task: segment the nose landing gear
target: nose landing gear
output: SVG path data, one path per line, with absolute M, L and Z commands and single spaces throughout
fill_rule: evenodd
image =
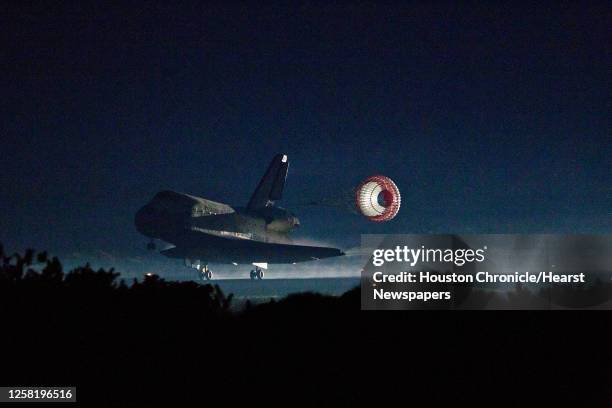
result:
M 198 260 L 193 261 L 188 259 L 185 259 L 185 265 L 191 268 L 196 269 L 199 273 L 201 280 L 210 280 L 213 278 L 213 274 L 210 270 L 207 264 L 200 264 L 200 261 Z
M 250 271 L 250 278 L 253 280 L 257 279 L 260 280 L 264 278 L 264 272 L 262 268 L 256 267 L 255 269 Z
M 211 280 L 213 277 L 212 271 L 210 271 L 207 265 L 202 265 L 200 269 L 199 270 L 201 274 L 202 280 Z

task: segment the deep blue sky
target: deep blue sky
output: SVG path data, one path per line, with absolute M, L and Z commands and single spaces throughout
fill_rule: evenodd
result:
M 147 242 L 133 230 L 133 213 L 159 189 L 174 189 L 237 205 L 244 204 L 274 153 L 287 152 L 291 162 L 284 206 L 350 189 L 366 176 L 380 172 L 395 179 L 404 197 L 399 217 L 386 224 L 371 224 L 360 217 L 332 209 L 296 209 L 303 222 L 302 236 L 343 245 L 354 245 L 362 232 L 610 232 L 612 228 L 611 160 L 611 8 L 607 2 L 535 6 L 513 4 L 458 6 L 441 2 L 434 6 L 418 2 L 408 6 L 324 6 L 306 2 L 297 7 L 243 6 L 83 6 L 74 9 L 30 6 L 2 11 L 0 19 L 0 131 L 2 154 L 0 160 L 0 239 L 11 251 L 30 246 L 62 253 L 101 251 L 129 253 Z

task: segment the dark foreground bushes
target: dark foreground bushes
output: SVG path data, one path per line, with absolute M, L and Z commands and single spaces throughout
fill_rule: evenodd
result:
M 306 294 L 292 295 L 282 300 L 253 306 L 241 312 L 231 312 L 231 298 L 216 287 L 189 282 L 169 282 L 153 277 L 128 285 L 118 281 L 118 274 L 112 270 L 94 270 L 87 266 L 65 273 L 58 259 L 28 251 L 23 255 L 8 256 L 0 250 L 0 320 L 3 325 L 0 346 L 2 353 L 0 385 L 76 385 L 79 404 L 111 406 L 189 405 L 259 403 L 270 405 L 330 405 L 351 406 L 363 403 L 382 405 L 391 397 L 402 400 L 401 406 L 422 406 L 418 401 L 425 397 L 431 406 L 451 402 L 470 406 L 483 402 L 490 406 L 603 406 L 611 392 L 611 318 L 609 312 L 360 312 L 358 288 L 340 297 Z

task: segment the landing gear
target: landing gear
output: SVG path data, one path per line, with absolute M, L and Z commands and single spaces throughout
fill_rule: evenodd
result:
M 256 269 L 250 271 L 250 278 L 253 280 L 257 279 L 260 280 L 264 278 L 264 272 L 261 268 L 257 267 L 256 268 Z
M 207 264 L 201 264 L 199 260 L 185 259 L 185 264 L 186 266 L 197 270 L 199 274 L 200 279 L 203 280 L 211 280 L 213 277 L 213 273 L 209 269 Z
M 202 278 L 202 280 L 211 280 L 213 277 L 212 271 L 210 271 L 207 265 L 202 265 L 200 269 L 199 268 Z

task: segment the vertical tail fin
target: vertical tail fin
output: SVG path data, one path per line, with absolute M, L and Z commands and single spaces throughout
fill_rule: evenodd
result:
M 247 208 L 251 210 L 268 206 L 273 204 L 275 200 L 281 200 L 289 165 L 287 155 L 281 154 L 277 154 L 272 160 L 265 174 L 260 181 L 256 189 L 253 193 L 247 206 Z

